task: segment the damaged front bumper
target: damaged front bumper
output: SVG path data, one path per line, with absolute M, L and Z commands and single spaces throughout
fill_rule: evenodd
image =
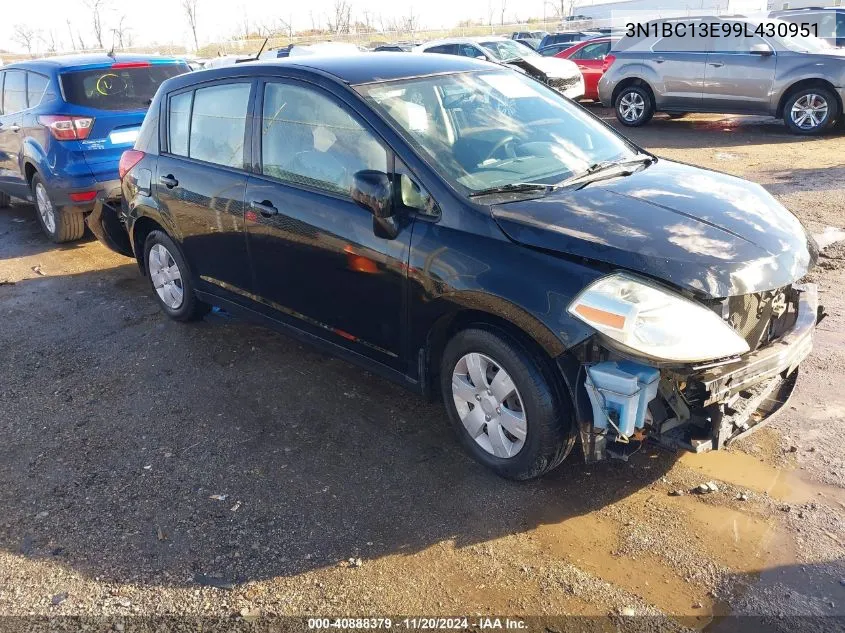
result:
M 608 420 L 596 421 L 597 415 L 580 416 L 579 428 L 586 461 L 596 461 L 610 457 L 625 458 L 646 439 L 668 448 L 700 452 L 719 449 L 763 426 L 785 405 L 796 384 L 798 365 L 811 353 L 815 328 L 822 314 L 819 304 L 817 287 L 810 283 L 792 287 L 798 294 L 796 317 L 793 326 L 778 338 L 739 359 L 680 368 L 660 369 L 658 394 L 644 410 L 640 407 L 636 427 L 622 424 L 625 408 L 608 404 L 632 397 L 605 390 L 598 390 L 589 380 L 591 368 L 609 366 L 616 369 L 628 361 L 603 360 L 599 365 L 585 364 L 586 378 L 578 390 L 587 392 L 594 409 L 603 408 Z

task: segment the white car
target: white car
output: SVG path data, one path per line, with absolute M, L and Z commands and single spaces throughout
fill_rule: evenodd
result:
M 487 60 L 494 63 L 510 66 L 542 81 L 570 99 L 577 100 L 585 95 L 585 87 L 583 77 L 576 64 L 570 60 L 542 56 L 530 48 L 516 41 L 501 37 L 500 36 L 453 38 L 431 41 L 416 47 L 413 52 L 449 54 Z

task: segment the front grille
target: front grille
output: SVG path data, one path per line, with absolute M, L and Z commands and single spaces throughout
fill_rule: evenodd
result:
M 548 85 L 553 88 L 557 90 L 565 90 L 577 85 L 579 79 L 578 75 L 573 77 L 565 78 L 550 78 L 548 81 Z

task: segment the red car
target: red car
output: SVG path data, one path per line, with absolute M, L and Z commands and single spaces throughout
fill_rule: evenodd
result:
M 555 57 L 569 59 L 575 62 L 581 71 L 585 82 L 585 92 L 583 99 L 598 100 L 598 83 L 604 73 L 614 60 L 610 52 L 614 40 L 609 37 L 604 38 L 596 38 L 579 42 L 555 55 Z

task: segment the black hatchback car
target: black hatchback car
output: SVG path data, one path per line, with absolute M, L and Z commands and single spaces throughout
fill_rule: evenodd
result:
M 101 240 L 137 260 L 165 314 L 180 321 L 202 318 L 212 304 L 254 318 L 324 347 L 425 394 L 440 395 L 462 443 L 476 459 L 502 475 L 520 480 L 538 476 L 559 465 L 579 439 L 587 461 L 626 456 L 647 439 L 694 451 L 720 448 L 765 420 L 791 393 L 798 365 L 810 351 L 817 315 L 816 287 L 796 283 L 814 263 L 818 251 L 796 218 L 760 187 L 740 179 L 663 160 L 640 149 L 580 107 L 533 79 L 494 64 L 453 56 L 383 53 L 245 64 L 187 74 L 167 81 L 156 94 L 135 147 L 120 161 L 124 203 L 120 210 L 98 203 L 91 223 Z

